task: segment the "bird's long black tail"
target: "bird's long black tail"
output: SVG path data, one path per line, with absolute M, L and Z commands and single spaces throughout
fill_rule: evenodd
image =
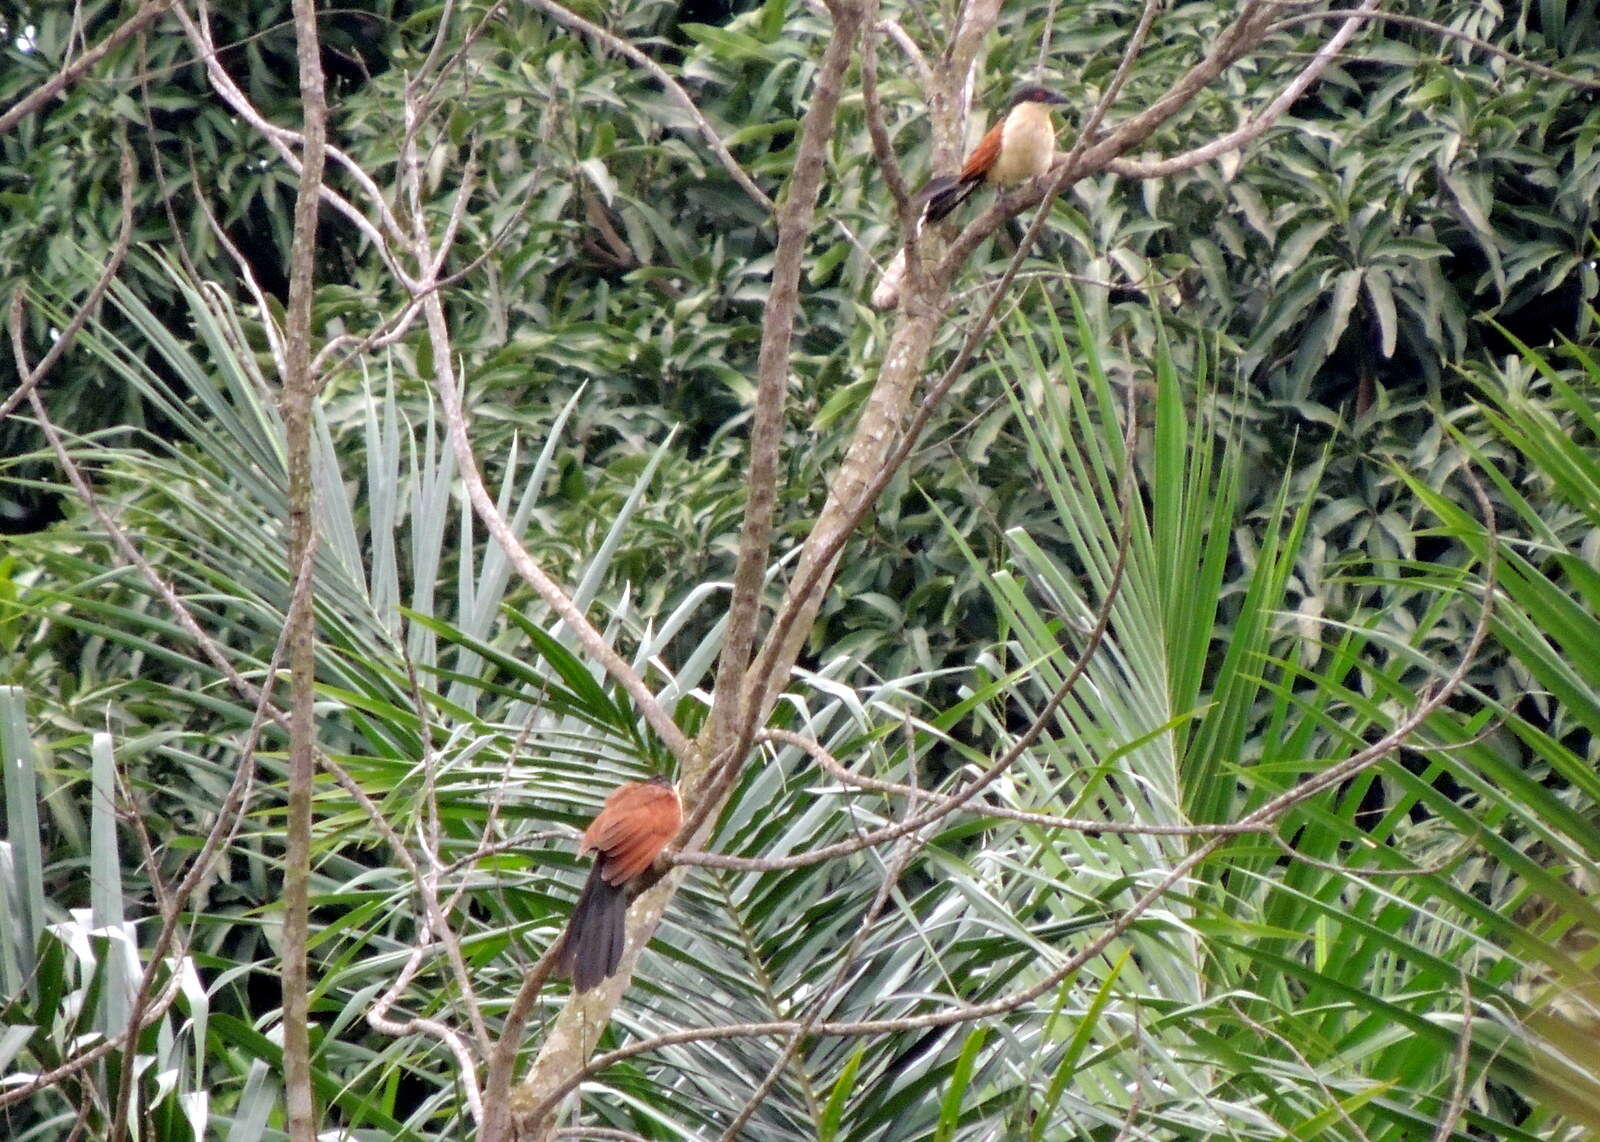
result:
M 977 179 L 963 180 L 946 176 L 933 179 L 923 187 L 919 195 L 925 204 L 923 218 L 927 223 L 936 223 L 948 215 L 976 191 L 981 181 Z
M 575 991 L 584 992 L 597 985 L 616 971 L 623 952 L 628 897 L 625 888 L 607 883 L 601 875 L 602 860 L 596 859 L 569 921 L 555 965 L 555 975 L 571 977 Z

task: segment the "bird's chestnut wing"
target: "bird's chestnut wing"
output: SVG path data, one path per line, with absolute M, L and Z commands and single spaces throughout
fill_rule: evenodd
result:
M 960 181 L 965 182 L 983 180 L 995 163 L 1000 153 L 1004 128 L 1004 119 L 990 129 L 968 155 L 960 174 Z
M 611 885 L 621 884 L 643 873 L 676 834 L 682 823 L 681 806 L 675 791 L 663 785 L 631 784 L 615 791 L 585 833 L 582 849 L 596 849 L 603 864 L 602 876 Z

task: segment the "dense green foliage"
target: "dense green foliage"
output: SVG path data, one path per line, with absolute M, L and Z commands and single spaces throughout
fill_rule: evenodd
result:
M 1115 579 L 1108 632 L 1075 690 L 989 803 L 1124 823 L 1229 822 L 1393 729 L 1459 662 L 1495 578 L 1489 637 L 1458 692 L 1380 765 L 1305 802 L 1274 831 L 1230 839 L 1098 959 L 1022 1009 L 973 1024 L 806 1041 L 747 1130 L 751 1139 L 1422 1138 L 1554 1138 L 1600 1118 L 1592 1049 L 1600 682 L 1600 367 L 1595 363 L 1600 99 L 1421 26 L 1382 23 L 1246 152 L 1164 180 L 1091 179 L 1058 203 L 1008 312 L 847 556 L 777 723 L 809 733 L 858 772 L 943 787 L 995 760 L 1077 663 Z M 427 154 L 440 220 L 473 169 L 448 305 L 480 456 L 530 546 L 694 727 L 703 715 L 743 501 L 746 433 L 774 233 L 665 93 L 642 71 L 519 6 L 457 5 L 450 47 L 473 35 Z M 569 838 L 613 784 L 661 762 L 632 709 L 485 542 L 460 498 L 431 394 L 430 345 L 418 331 L 336 374 L 319 409 L 319 743 L 380 808 L 388 834 L 333 780 L 318 785 L 315 957 L 318 1095 L 348 1137 L 459 1138 L 471 1130 L 451 1056 L 427 1036 L 382 1034 L 365 1019 L 426 932 L 405 853 L 437 852 L 476 991 L 491 1021 L 565 918 L 579 877 Z M 49 381 L 47 399 L 100 496 L 247 679 L 268 678 L 287 603 L 282 438 L 261 319 L 196 190 L 275 307 L 283 295 L 293 177 L 260 138 L 219 103 L 179 34 L 140 38 L 0 141 L 0 280 L 27 282 L 29 341 L 41 346 L 100 268 L 116 224 L 118 140 L 137 156 L 137 241 L 109 306 Z M 238 770 L 254 713 L 112 545 L 21 414 L 0 425 L 0 504 L 17 531 L 0 560 L 0 723 L 6 759 L 0 897 L 0 1072 L 48 1071 L 89 1032 L 118 1026 L 119 924 L 149 953 L 157 888 L 180 877 Z M 912 861 L 824 1017 L 876 1019 L 988 1000 L 1036 981 L 1196 848 L 1196 837 L 1074 832 L 979 813 L 944 820 Z M 150 1138 L 279 1138 L 277 939 L 284 737 L 266 726 L 251 811 L 187 906 L 175 1005 L 146 1037 L 136 1099 Z M 782 873 L 693 873 L 601 1049 L 666 1030 L 808 1015 L 880 885 L 888 851 Z M 863 298 L 896 241 L 858 96 L 845 101 L 806 267 L 784 442 L 779 554 L 804 533 L 871 383 L 890 325 Z M 622 1 L 585 10 L 679 76 L 745 169 L 770 193 L 785 178 L 829 25 L 817 8 Z M 677 1045 L 615 1065 L 585 1087 L 581 1119 L 659 1138 L 717 1136 L 782 1046 L 757 1037 Z M 396 161 L 401 85 L 431 49 L 440 9 L 373 3 L 331 10 L 323 26 L 336 142 L 385 185 Z M 766 747 L 725 812 L 714 847 L 736 855 L 803 853 L 904 813 L 901 798 L 848 794 L 795 749 Z M 993 110 L 1015 77 L 1039 76 L 1088 107 L 1114 71 L 1137 6 L 1104 0 L 1008 5 L 985 56 L 978 103 Z M 1589 3 L 1411 3 L 1403 10 L 1574 75 L 1600 71 L 1600 21 Z M 220 6 L 211 16 L 226 66 L 269 120 L 298 121 L 288 3 Z M 1156 136 L 1151 150 L 1173 154 L 1233 128 L 1300 67 L 1327 25 L 1295 23 Z M 29 90 L 127 8 L 107 0 L 0 14 L 0 108 Z M 317 333 L 364 333 L 404 298 L 365 239 L 328 212 L 320 239 Z M 1198 0 L 1165 11 L 1112 119 L 1147 104 L 1213 42 L 1235 5 Z M 0 1113 L 8 1137 L 60 1138 L 111 1115 L 116 1058 Z M 887 40 L 878 45 L 890 137 L 913 179 L 930 173 L 917 77 Z M 400 996 L 399 1010 L 462 1024 L 467 998 L 435 955 Z M 955 12 L 884 6 L 931 50 Z M 976 258 L 961 288 L 987 281 L 1013 245 L 1006 232 Z M 1123 396 L 1131 390 L 1139 431 L 1124 455 Z M 1475 471 L 1496 510 L 1489 527 L 1468 488 Z M 502 851 L 456 866 L 488 836 Z

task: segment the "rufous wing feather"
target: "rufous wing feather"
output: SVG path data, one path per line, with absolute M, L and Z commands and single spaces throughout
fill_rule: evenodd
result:
M 989 130 L 969 154 L 958 177 L 954 179 L 945 177 L 933 180 L 924 189 L 921 196 L 925 202 L 924 219 L 930 223 L 937 223 L 947 216 L 975 192 L 985 180 L 1000 154 L 1004 126 L 1003 122 Z
M 673 798 L 672 792 L 664 787 L 640 783 L 622 785 L 608 797 L 601 810 L 587 828 L 582 839 L 581 851 L 607 851 L 617 843 L 619 837 L 633 828 L 634 817 L 642 808 L 658 801 L 661 795 Z
M 968 155 L 959 176 L 961 182 L 972 182 L 984 180 L 1000 155 L 1004 129 L 1004 119 L 990 129 Z
M 681 808 L 678 798 L 671 789 L 659 786 L 648 786 L 645 791 L 650 795 L 640 797 L 628 815 L 625 827 L 619 830 L 611 846 L 605 852 L 607 879 L 613 883 L 625 882 L 642 874 L 675 836 L 682 823 Z
M 664 785 L 637 784 L 622 787 L 614 793 L 584 835 L 583 848 L 597 850 L 605 882 L 614 885 L 623 884 L 644 872 L 676 834 L 682 823 L 681 806 L 675 791 Z
M 596 851 L 595 862 L 572 914 L 554 965 L 557 974 L 570 976 L 577 992 L 593 987 L 616 972 L 624 948 L 626 915 L 631 894 L 628 883 L 646 871 L 682 826 L 682 807 L 675 790 L 661 779 L 650 782 L 624 785 L 611 794 L 583 835 L 580 852 Z

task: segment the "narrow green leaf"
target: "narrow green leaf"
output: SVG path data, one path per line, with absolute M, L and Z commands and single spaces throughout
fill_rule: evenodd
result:
M 846 1105 L 854 1088 L 857 1074 L 868 1045 L 863 1041 L 849 1056 L 835 1081 L 819 1120 L 818 1131 L 818 1142 L 835 1142 Z
M 934 1135 L 934 1142 L 949 1142 L 960 1120 L 963 1105 L 977 1057 L 987 1037 L 987 1028 L 980 1025 L 968 1033 L 941 1102 L 940 1116 Z
M 1076 1073 L 1085 1049 L 1100 1028 L 1100 1019 L 1112 997 L 1117 979 L 1133 952 L 1132 947 L 1124 949 L 1105 977 L 1086 1010 L 1080 1018 L 1066 1049 L 1056 1064 L 1056 1069 L 1044 1094 L 1031 1136 L 1034 1142 L 1040 1142 L 1047 1128 L 1051 1126 L 1055 1109 L 1068 1083 Z M 1062 982 L 1061 988 L 1065 991 L 1073 981 Z
M 97 732 L 92 739 L 91 750 L 92 767 L 90 821 L 90 891 L 92 928 L 122 932 L 124 919 L 121 868 L 117 837 L 116 772 L 111 735 Z M 130 1004 L 127 949 L 114 938 L 107 950 L 107 976 L 97 1021 L 106 1035 L 117 1035 L 127 1026 Z
M 14 995 L 26 985 L 30 995 L 37 997 L 37 981 L 31 978 L 45 921 L 42 848 L 39 827 L 35 752 L 26 721 L 25 691 L 17 686 L 0 686 L 0 764 L 4 765 L 5 808 L 10 877 L 5 894 L 8 899 L 0 899 L 0 941 L 4 946 L 0 959 L 6 995 Z

